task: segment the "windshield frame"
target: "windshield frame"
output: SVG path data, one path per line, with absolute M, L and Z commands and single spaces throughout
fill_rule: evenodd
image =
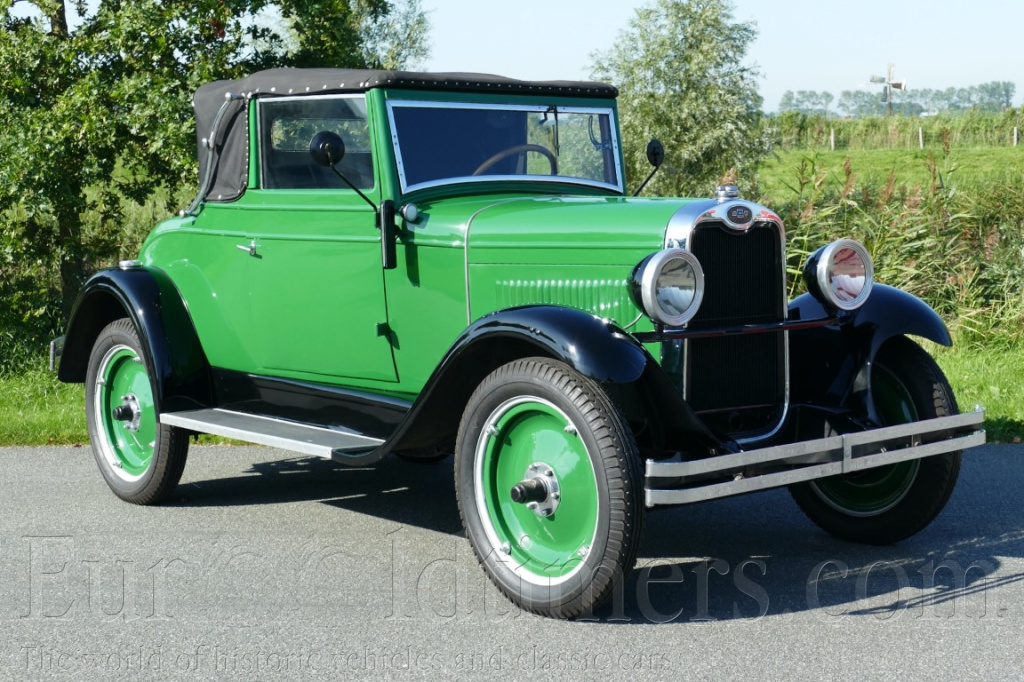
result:
M 563 103 L 527 104 L 515 102 L 502 103 L 484 102 L 423 100 L 403 98 L 387 100 L 387 114 L 400 187 L 403 194 L 425 189 L 468 183 L 513 183 L 569 184 L 599 189 L 624 194 L 624 187 L 621 153 L 618 137 L 617 111 L 614 106 L 583 106 Z M 571 176 L 526 174 L 504 175 L 455 176 L 408 185 L 394 112 L 394 108 L 419 108 L 485 110 L 510 110 L 541 114 L 552 111 L 552 107 L 556 108 L 558 114 L 606 115 L 609 119 L 610 141 L 616 184 L 609 183 L 599 180 Z

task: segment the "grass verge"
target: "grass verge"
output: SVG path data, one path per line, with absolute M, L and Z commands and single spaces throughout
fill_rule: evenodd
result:
M 978 404 L 985 406 L 987 437 L 990 442 L 1009 442 L 1020 443 L 1024 437 L 1024 347 L 1007 349 L 995 347 L 979 349 L 968 347 L 932 350 L 934 357 L 947 376 L 955 392 L 961 411 L 968 411 Z
M 927 344 L 952 385 L 962 410 L 966 411 L 978 404 L 984 405 L 987 411 L 988 439 L 992 442 L 1020 442 L 1024 436 L 1024 348 L 979 348 L 967 346 L 947 349 Z M 0 446 L 23 445 L 57 445 L 84 444 L 88 442 L 84 413 L 83 386 L 59 383 L 53 374 L 43 371 L 34 371 L 25 374 L 0 378 Z M 213 443 L 233 443 L 227 439 L 203 436 L 200 442 Z
M 0 446 L 23 445 L 86 444 L 88 440 L 84 409 L 84 393 L 82 384 L 64 384 L 58 381 L 55 375 L 43 370 L 36 370 L 17 375 L 10 375 L 0 378 Z
M 0 446 L 51 445 L 83 445 L 89 442 L 84 409 L 84 389 L 82 384 L 65 384 L 58 381 L 55 374 L 41 369 L 20 374 L 0 377 Z M 214 436 L 202 435 L 198 443 L 211 444 L 241 444 L 237 441 Z

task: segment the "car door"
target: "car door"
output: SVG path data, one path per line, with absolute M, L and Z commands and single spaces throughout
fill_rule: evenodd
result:
M 250 191 L 247 204 L 253 326 L 258 336 L 251 341 L 259 367 L 269 374 L 313 379 L 340 378 L 397 381 L 397 375 L 387 329 L 387 309 L 379 232 L 373 207 L 329 168 L 316 165 L 308 153 L 309 139 L 322 129 L 337 132 L 345 140 L 347 153 L 337 168 L 370 198 L 376 193 L 364 95 L 260 99 L 257 114 L 260 137 L 260 189 Z

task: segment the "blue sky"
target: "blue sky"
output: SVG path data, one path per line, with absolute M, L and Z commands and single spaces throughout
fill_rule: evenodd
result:
M 748 55 L 761 71 L 760 91 L 767 111 L 774 111 L 785 90 L 827 90 L 838 97 L 840 92 L 865 87 L 871 74 L 884 75 L 887 63 L 894 63 L 896 80 L 907 79 L 909 88 L 964 87 L 994 80 L 1014 82 L 1017 86 L 1016 105 L 1024 101 L 1024 3 L 1014 0 L 975 0 L 968 2 L 901 0 L 861 0 L 854 2 L 779 0 L 737 0 L 734 18 L 757 23 L 758 37 Z M 486 72 L 526 79 L 573 79 L 589 77 L 592 52 L 608 47 L 628 21 L 642 0 L 551 0 L 547 2 L 489 2 L 485 0 L 422 0 L 432 19 L 432 53 L 425 70 Z
M 1019 0 L 974 0 L 968 2 L 945 0 L 861 0 L 853 2 L 790 0 L 734 0 L 736 20 L 755 22 L 759 35 L 748 56 L 761 72 L 760 90 L 766 111 L 774 111 L 786 90 L 826 90 L 838 97 L 842 91 L 864 88 L 879 92 L 878 86 L 867 86 L 870 75 L 885 75 L 887 63 L 894 63 L 896 80 L 907 79 L 909 88 L 965 87 L 995 80 L 1015 82 L 1017 89 L 1015 105 L 1024 103 L 1024 3 Z M 430 15 L 432 55 L 424 70 L 488 72 L 523 79 L 588 79 L 593 52 L 607 48 L 645 0 L 552 0 L 536 2 L 481 0 L 421 0 Z M 25 5 L 15 5 L 14 11 L 20 13 Z

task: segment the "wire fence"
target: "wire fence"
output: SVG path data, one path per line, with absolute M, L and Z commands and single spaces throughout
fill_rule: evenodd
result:
M 957 116 L 947 115 L 931 117 L 867 117 L 855 119 L 846 119 L 798 114 L 790 112 L 765 120 L 774 137 L 776 149 L 829 149 L 833 150 L 959 148 L 994 146 L 1024 147 L 1024 108 L 995 113 L 971 112 Z

